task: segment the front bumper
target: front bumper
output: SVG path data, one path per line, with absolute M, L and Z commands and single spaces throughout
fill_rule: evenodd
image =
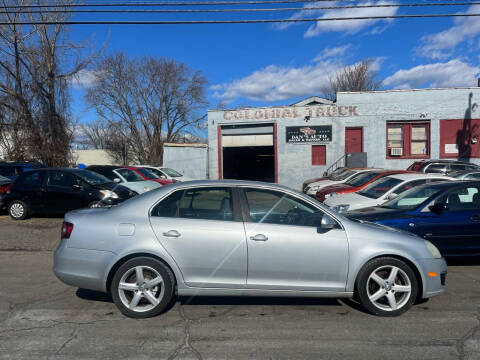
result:
M 444 292 L 446 284 L 447 264 L 444 258 L 439 259 L 422 259 L 418 261 L 420 266 L 423 273 L 423 291 L 422 298 L 427 298 L 435 296 L 440 294 Z M 429 274 L 435 273 L 435 276 L 429 276 Z
M 102 291 L 109 291 L 106 288 L 106 280 L 107 272 L 111 264 L 116 260 L 116 254 L 108 251 L 103 251 L 68 247 L 68 240 L 62 240 L 54 253 L 54 265 L 53 270 L 58 279 L 68 285 L 88 289 Z

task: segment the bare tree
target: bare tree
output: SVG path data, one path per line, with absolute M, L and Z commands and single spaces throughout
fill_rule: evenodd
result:
M 336 93 L 342 91 L 371 91 L 378 90 L 381 86 L 383 80 L 376 80 L 378 73 L 372 69 L 373 61 L 370 59 L 366 59 L 354 65 L 345 67 L 336 73 L 333 77 L 329 77 L 329 84 L 321 89 L 324 97 L 330 100 L 336 100 Z
M 88 89 L 86 96 L 87 103 L 96 110 L 99 117 L 103 122 L 101 126 L 109 137 L 105 141 L 106 148 L 115 159 L 128 162 L 162 164 L 163 158 L 163 143 L 180 140 L 184 132 L 198 127 L 206 117 L 202 109 L 206 105 L 205 94 L 206 78 L 199 72 L 192 71 L 186 65 L 171 59 L 146 57 L 138 59 L 131 59 L 121 52 L 107 57 L 98 63 L 97 74 L 98 79 L 94 86 Z
M 70 78 L 87 66 L 88 61 L 81 53 L 82 45 L 74 45 L 66 39 L 66 26 L 58 23 L 67 20 L 71 14 L 67 12 L 48 13 L 44 11 L 50 9 L 66 10 L 65 4 L 71 4 L 75 0 L 0 0 L 4 10 L 0 13 L 0 20 L 8 24 L 0 26 L 0 111 L 3 115 L 0 136 L 1 143 L 6 144 L 7 155 L 11 160 L 38 159 L 51 166 L 67 165 L 70 154 L 70 144 L 73 136 L 69 105 L 70 101 L 68 89 Z M 31 26 L 16 24 L 25 21 L 54 22 L 53 26 L 40 24 Z M 34 4 L 50 7 L 34 8 L 24 7 L 22 12 L 18 12 L 18 8 L 8 8 L 9 5 L 25 6 Z M 27 9 L 35 9 L 28 13 Z

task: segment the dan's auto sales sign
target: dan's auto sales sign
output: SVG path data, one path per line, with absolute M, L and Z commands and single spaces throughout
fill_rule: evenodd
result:
M 286 127 L 286 143 L 323 143 L 332 141 L 332 125 L 327 125 L 325 126 L 298 126 Z

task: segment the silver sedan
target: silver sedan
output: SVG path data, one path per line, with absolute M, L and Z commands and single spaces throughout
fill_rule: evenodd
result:
M 373 224 L 349 220 L 305 195 L 275 184 L 235 181 L 195 181 L 179 183 L 143 194 L 112 208 L 78 210 L 66 214 L 62 230 L 62 239 L 54 254 L 54 271 L 57 277 L 67 284 L 88 289 L 110 292 L 119 310 L 129 317 L 142 318 L 157 315 L 166 309 L 176 296 L 285 296 L 354 298 L 374 315 L 395 316 L 404 313 L 418 300 L 443 293 L 445 284 L 446 263 L 435 246 L 412 234 Z

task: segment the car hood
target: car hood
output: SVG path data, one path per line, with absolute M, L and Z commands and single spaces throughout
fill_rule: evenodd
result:
M 378 206 L 374 206 L 346 212 L 342 214 L 349 218 L 360 220 L 373 222 L 381 220 L 400 218 L 409 217 L 411 216 L 408 211 L 405 210 L 391 209 Z
M 330 185 L 322 188 L 320 191 L 322 193 L 326 193 L 324 194 L 335 192 L 349 191 L 351 192 L 358 188 L 348 185 L 344 183 L 338 183 L 336 184 Z
M 120 198 L 125 199 L 129 198 L 135 195 L 132 191 L 132 190 L 125 186 L 121 184 L 118 184 L 114 182 L 109 182 L 107 183 L 95 185 L 93 187 L 99 190 L 107 190 L 114 191 Z
M 128 182 L 124 182 L 120 184 L 124 186 L 125 186 L 134 191 L 140 194 L 148 191 L 162 186 L 162 185 L 154 181 L 150 181 L 146 180 L 144 181 Z
M 330 207 L 338 205 L 345 205 L 355 206 L 358 208 L 357 204 L 362 204 L 366 203 L 366 204 L 370 203 L 370 205 L 364 205 L 367 206 L 372 206 L 371 201 L 377 199 L 371 199 L 367 197 L 360 195 L 357 193 L 351 192 L 353 193 L 348 193 L 335 195 L 330 197 L 326 199 L 324 203 Z M 376 205 L 375 203 L 372 205 Z

